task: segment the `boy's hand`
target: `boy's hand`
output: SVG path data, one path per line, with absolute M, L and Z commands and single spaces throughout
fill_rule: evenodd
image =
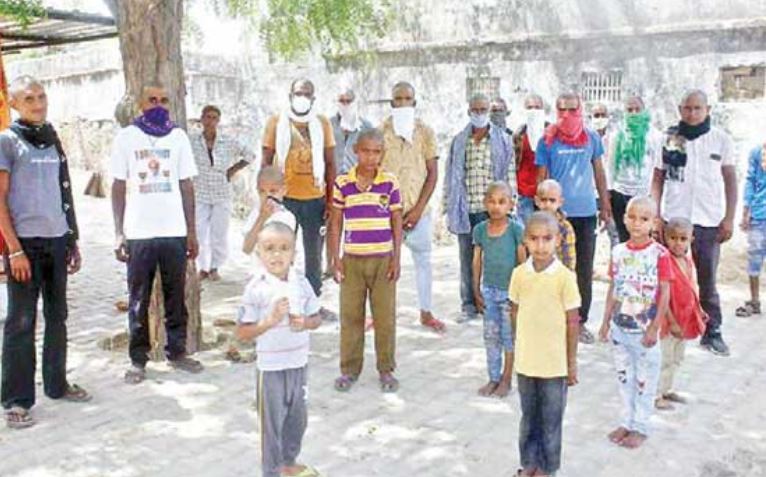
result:
M 289 301 L 287 297 L 282 297 L 275 301 L 271 312 L 265 321 L 268 326 L 272 327 L 279 323 L 285 315 L 289 313 Z
M 578 384 L 577 371 L 577 365 L 574 363 L 568 366 L 567 382 L 568 386 L 573 386 L 577 384 Z
M 680 326 L 677 322 L 671 322 L 670 327 L 670 331 L 671 335 L 677 338 L 682 338 L 682 330 Z
M 264 220 L 268 218 L 272 215 L 278 210 L 279 206 L 270 196 L 267 196 L 261 204 L 260 209 L 259 215 L 264 218 Z
M 609 340 L 609 335 L 610 325 L 608 320 L 603 322 L 599 330 L 599 338 L 601 342 L 607 343 Z
M 750 227 L 750 214 L 748 210 L 746 210 L 743 214 L 742 219 L 740 225 L 740 229 L 744 231 L 747 231 Z
M 485 309 L 485 302 L 484 302 L 482 294 L 480 292 L 474 291 L 473 296 L 474 294 L 474 302 L 478 313 L 484 313 Z
M 289 324 L 291 331 L 296 332 L 304 331 L 306 328 L 306 317 L 303 315 L 292 315 L 292 313 L 289 317 Z
M 642 339 L 642 345 L 647 348 L 653 347 L 657 342 L 657 329 L 653 326 L 649 326 L 646 330 Z
M 397 281 L 400 276 L 400 263 L 398 259 L 390 258 L 388 266 L 387 275 L 386 275 L 389 281 Z
M 333 270 L 334 278 L 335 282 L 340 284 L 343 280 L 345 275 L 344 274 L 344 268 L 342 260 L 340 257 L 335 257 L 333 260 Z

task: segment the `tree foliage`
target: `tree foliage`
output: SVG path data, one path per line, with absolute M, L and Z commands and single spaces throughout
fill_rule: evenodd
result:
M 303 54 L 317 48 L 321 53 L 331 55 L 344 51 L 361 49 L 368 40 L 383 36 L 391 22 L 392 10 L 389 0 L 223 0 L 212 0 L 214 6 L 217 10 L 239 18 L 247 18 L 260 32 L 269 51 L 286 60 L 293 60 Z
M 9 18 L 17 21 L 22 28 L 26 28 L 32 23 L 38 19 L 45 16 L 45 9 L 41 0 L 0 0 L 0 17 Z

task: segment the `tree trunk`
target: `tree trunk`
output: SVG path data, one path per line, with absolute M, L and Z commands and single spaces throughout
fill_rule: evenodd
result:
M 139 114 L 136 107 L 143 85 L 157 83 L 165 87 L 169 96 L 171 116 L 179 126 L 186 128 L 185 99 L 185 89 L 181 48 L 181 30 L 183 14 L 183 0 L 106 0 L 107 4 L 116 15 L 126 86 L 126 94 L 117 109 L 118 121 L 122 122 Z M 200 286 L 194 261 L 189 260 L 187 264 L 186 285 L 186 305 L 188 310 L 187 339 L 187 353 L 193 353 L 199 349 L 202 333 L 200 306 Z M 164 309 L 159 272 L 155 278 L 149 310 L 149 325 L 152 350 L 150 355 L 153 360 L 163 360 L 166 337 L 164 330 Z

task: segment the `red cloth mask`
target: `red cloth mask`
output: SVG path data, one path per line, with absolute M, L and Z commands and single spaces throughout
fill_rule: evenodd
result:
M 577 110 L 573 112 L 567 111 L 557 111 L 557 124 L 551 124 L 545 131 L 544 138 L 546 146 L 551 146 L 555 139 L 559 139 L 563 143 L 574 146 L 584 146 L 588 141 L 588 136 L 585 130 L 582 114 L 582 105 L 578 104 Z

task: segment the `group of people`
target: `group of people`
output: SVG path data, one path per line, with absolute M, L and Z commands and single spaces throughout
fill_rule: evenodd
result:
M 482 317 L 489 379 L 479 390 L 480 395 L 504 397 L 510 392 L 515 369 L 521 401 L 520 475 L 554 475 L 560 465 L 562 423 L 568 387 L 577 383 L 577 346 L 595 339 L 586 326 L 590 314 L 596 235 L 599 222 L 615 230 L 610 269 L 611 282 L 599 337 L 612 344 L 625 417 L 608 438 L 626 448 L 638 447 L 648 437 L 651 412 L 685 401 L 671 386 L 682 357 L 684 341 L 701 336 L 701 343 L 717 355 L 729 354 L 721 333 L 721 313 L 715 278 L 721 244 L 731 237 L 736 203 L 736 174 L 731 139 L 711 124 L 705 92 L 692 90 L 679 103 L 680 122 L 661 133 L 652 128 L 651 117 L 640 96 L 626 99 L 623 124 L 612 130 L 593 113 L 593 129 L 586 127 L 583 103 L 575 93 L 561 94 L 555 101 L 556 120 L 547 123 L 544 99 L 531 93 L 524 101 L 526 123 L 513 133 L 507 126 L 508 107 L 502 99 L 476 94 L 468 102 L 466 126 L 452 139 L 444 165 L 442 208 L 449 231 L 459 237 L 461 323 Z M 359 115 L 354 91 L 344 89 L 337 97 L 338 113 L 329 119 L 315 111 L 315 88 L 310 80 L 298 79 L 290 85 L 290 107 L 268 119 L 263 134 L 257 200 L 244 228 L 243 250 L 256 256 L 238 315 L 237 338 L 256 341 L 258 406 L 265 477 L 319 475 L 313 468 L 296 463 L 307 423 L 306 392 L 310 332 L 330 313 L 318 305 L 322 289 L 322 253 L 326 246 L 329 273 L 340 285 L 340 374 L 333 384 L 338 392 L 349 392 L 362 372 L 366 329 L 374 327 L 376 367 L 382 392 L 396 392 L 396 292 L 402 245 L 410 249 L 414 263 L 421 325 L 442 333 L 446 324 L 433 315 L 431 254 L 434 214 L 428 204 L 437 185 L 438 155 L 434 131 L 416 116 L 416 89 L 408 82 L 397 82 L 391 90 L 390 114 L 377 129 Z M 123 376 L 129 385 L 145 380 L 149 348 L 148 309 L 155 274 L 159 271 L 164 301 L 168 364 L 179 370 L 198 374 L 204 366 L 186 354 L 187 312 L 184 299 L 188 260 L 197 260 L 201 279 L 218 280 L 226 256 L 232 177 L 254 160 L 254 153 L 217 129 L 221 110 L 209 105 L 202 110 L 202 132 L 189 136 L 170 119 L 168 94 L 162 86 L 149 84 L 141 91 L 139 116 L 115 137 L 111 159 L 116 258 L 127 264 L 130 365 Z M 46 396 L 83 403 L 92 395 L 66 379 L 66 278 L 79 269 L 78 231 L 65 152 L 47 117 L 47 98 L 39 81 L 27 76 L 12 81 L 8 93 L 19 118 L 0 138 L 0 230 L 4 239 L 10 305 L 3 338 L 2 401 L 9 427 L 33 426 L 36 303 L 42 292 L 45 319 L 43 380 Z M 766 252 L 766 162 L 759 147 L 751 157 L 742 227 L 749 229 L 752 298 L 736 314 L 759 314 L 758 277 Z

